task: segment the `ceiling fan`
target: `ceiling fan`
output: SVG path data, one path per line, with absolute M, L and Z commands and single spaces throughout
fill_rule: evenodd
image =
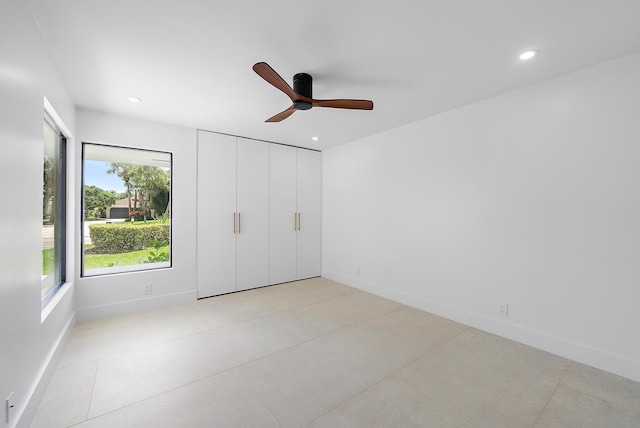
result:
M 348 109 L 369 110 L 373 110 L 373 102 L 369 100 L 337 99 L 329 100 L 323 100 L 313 99 L 312 94 L 312 76 L 305 73 L 299 73 L 293 76 L 293 88 L 286 83 L 282 77 L 265 62 L 260 62 L 253 65 L 253 70 L 260 76 L 269 83 L 286 94 L 292 100 L 293 104 L 287 109 L 266 120 L 266 122 L 280 122 L 288 117 L 297 110 L 308 110 L 314 107 L 324 107 Z

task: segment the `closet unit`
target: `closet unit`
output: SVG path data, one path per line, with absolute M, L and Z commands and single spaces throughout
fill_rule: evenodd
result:
M 198 141 L 198 297 L 204 297 L 263 286 L 268 283 L 269 222 L 268 218 L 269 200 L 269 148 L 267 144 L 242 138 L 200 131 Z
M 269 249 L 269 284 L 274 284 L 321 275 L 321 153 L 309 150 L 273 144 L 270 147 L 270 203 L 269 228 L 270 232 Z
M 317 276 L 321 274 L 321 152 L 257 141 L 204 131 L 198 131 L 198 234 L 197 238 L 198 276 L 198 298 Z

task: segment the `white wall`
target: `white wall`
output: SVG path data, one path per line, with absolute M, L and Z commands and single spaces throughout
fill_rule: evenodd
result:
M 79 143 L 86 142 L 173 152 L 172 213 L 172 268 L 84 278 L 77 278 L 76 293 L 78 320 L 87 320 L 195 300 L 197 284 L 196 259 L 196 176 L 197 159 L 196 130 L 182 127 L 79 109 L 77 113 L 77 139 Z M 78 150 L 76 161 L 77 174 L 80 178 L 81 150 Z M 144 296 L 144 285 L 151 283 L 153 295 Z M 76 228 L 80 231 L 80 211 L 76 210 Z M 80 190 L 78 186 L 76 198 L 80 201 Z M 78 252 L 76 262 L 80 265 Z
M 40 306 L 42 233 L 42 179 L 44 98 L 47 98 L 72 135 L 75 128 L 75 111 L 26 2 L 19 0 L 3 0 L 0 6 L 0 201 L 0 321 L 0 426 L 28 426 L 57 362 L 67 335 L 74 326 L 73 259 L 68 262 L 68 283 L 43 313 Z M 12 390 L 16 408 L 9 424 L 5 419 L 5 400 Z M 74 254 L 74 230 L 69 228 L 68 253 Z M 75 177 L 72 170 L 68 176 L 69 188 L 73 188 Z M 73 138 L 69 142 L 69 156 L 73 157 L 75 146 Z M 66 208 L 75 211 L 75 202 L 71 197 Z
M 498 334 L 640 381 L 640 195 L 640 53 L 621 58 L 323 152 L 323 275 Z M 499 318 L 499 305 L 509 304 L 509 318 Z

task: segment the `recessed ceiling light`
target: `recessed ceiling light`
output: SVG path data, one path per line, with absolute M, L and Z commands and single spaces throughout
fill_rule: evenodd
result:
M 518 57 L 523 60 L 527 60 L 532 58 L 535 57 L 538 53 L 538 51 L 536 50 L 531 50 L 524 52 Z
M 128 97 L 128 100 L 133 103 L 137 103 L 141 102 L 141 99 L 136 97 Z
M 313 136 L 312 139 L 313 141 L 317 141 L 320 139 L 316 136 Z

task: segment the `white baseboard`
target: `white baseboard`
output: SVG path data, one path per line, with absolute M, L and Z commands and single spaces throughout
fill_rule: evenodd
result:
M 76 323 L 76 315 L 74 311 L 57 339 L 46 358 L 34 383 L 28 392 L 27 397 L 22 407 L 18 409 L 16 415 L 10 428 L 28 428 L 34 416 L 50 382 L 64 351 L 70 335 L 74 328 Z
M 196 301 L 197 299 L 197 290 L 157 296 L 147 298 L 121 302 L 85 308 L 77 309 L 77 320 L 80 322 L 103 318 L 130 314 L 140 311 L 155 309 L 168 306 Z
M 572 341 L 568 339 L 559 337 L 477 313 L 467 311 L 463 309 L 400 291 L 355 277 L 323 269 L 321 276 L 394 301 L 450 319 L 481 330 L 548 352 L 594 367 L 604 370 L 635 381 L 640 382 L 640 361 Z

